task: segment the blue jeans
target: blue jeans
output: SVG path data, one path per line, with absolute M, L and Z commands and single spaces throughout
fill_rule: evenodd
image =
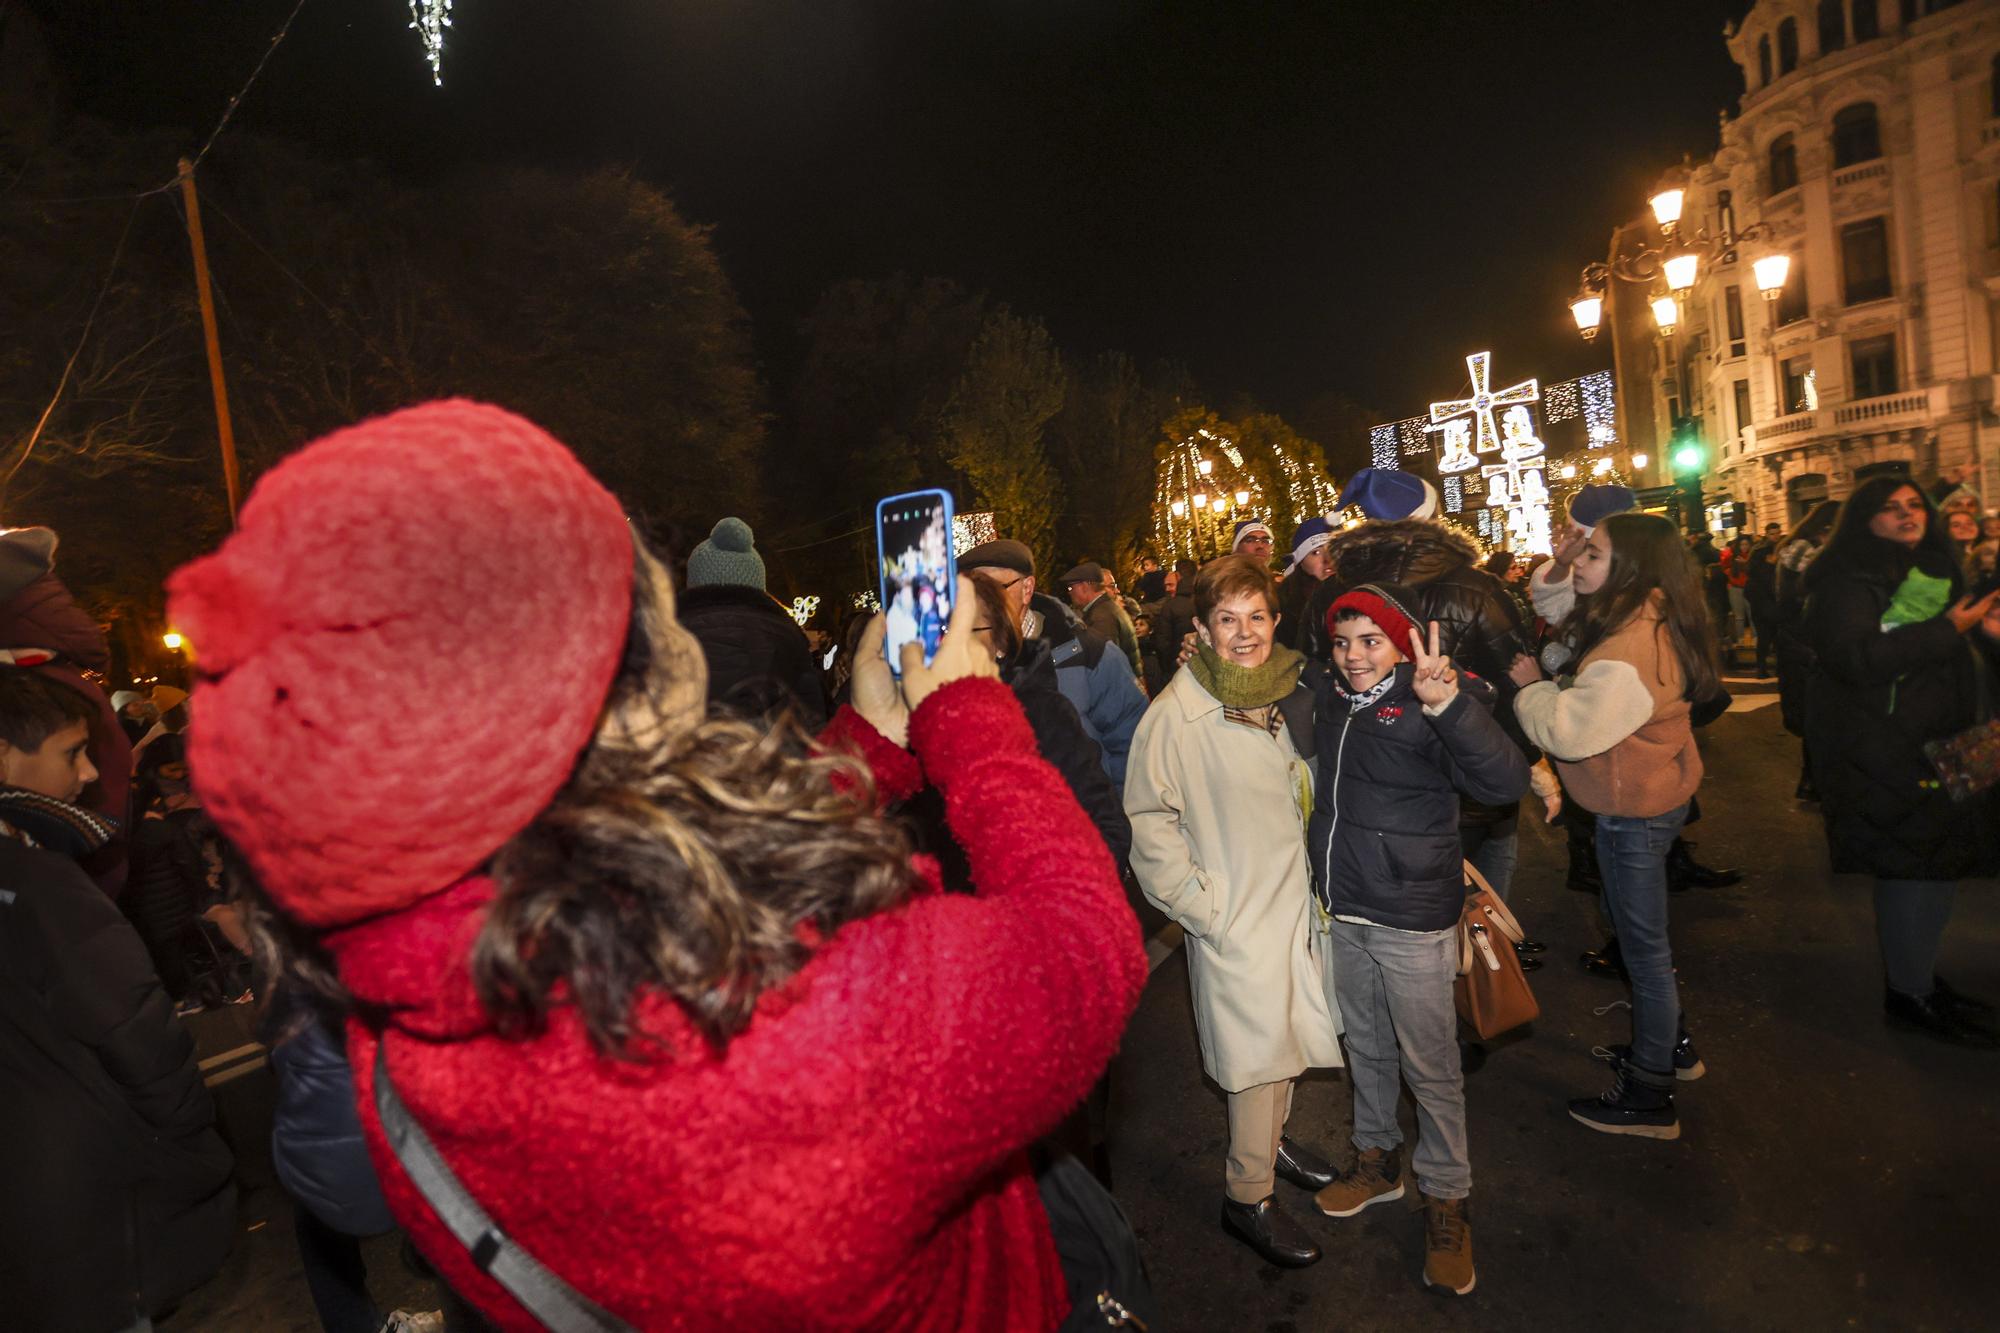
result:
M 1668 893 L 1665 859 L 1687 816 L 1686 804 L 1655 817 L 1597 816 L 1595 837 L 1603 889 L 1603 903 L 1619 942 L 1631 985 L 1633 1064 L 1655 1074 L 1672 1074 L 1673 1049 L 1678 1037 L 1680 1013 L 1668 933 Z
M 1511 882 L 1518 862 L 1519 817 L 1518 809 L 1489 824 L 1460 826 L 1462 853 L 1483 875 L 1503 903 L 1508 901 Z

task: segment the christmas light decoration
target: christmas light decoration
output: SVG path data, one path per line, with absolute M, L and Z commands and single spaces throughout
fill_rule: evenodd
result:
M 441 86 L 441 66 L 445 35 L 444 30 L 451 26 L 452 0 L 408 0 L 412 16 L 411 29 L 419 33 L 426 59 L 432 70 L 435 86 Z
M 877 612 L 881 610 L 881 605 L 877 593 L 873 590 L 864 590 L 854 594 L 852 598 L 852 604 L 855 609 L 871 612 Z
M 953 555 L 962 555 L 966 550 L 997 538 L 997 530 L 994 513 L 990 511 L 972 511 L 953 515 Z
M 1538 401 L 1541 395 L 1538 381 L 1531 379 L 1495 393 L 1490 388 L 1490 352 L 1478 352 L 1465 357 L 1473 393 L 1466 399 L 1431 403 L 1430 418 L 1434 426 L 1452 418 L 1471 415 L 1476 423 L 1476 448 L 1479 453 L 1491 452 L 1500 447 L 1499 432 L 1494 415 L 1495 407 Z
M 1303 462 L 1274 444 L 1270 451 L 1277 468 L 1253 471 L 1235 441 L 1220 433 L 1201 427 L 1167 450 L 1160 464 L 1152 528 L 1164 551 L 1199 559 L 1227 552 L 1230 525 L 1235 519 L 1255 516 L 1268 520 L 1288 509 L 1299 521 L 1308 515 L 1337 513 L 1338 491 L 1320 467 Z
M 1615 382 L 1611 371 L 1598 371 L 1574 381 L 1579 389 L 1589 448 L 1608 448 L 1617 444 Z
M 794 597 L 789 614 L 800 627 L 804 627 L 821 604 L 821 597 L 814 595 Z
M 1378 469 L 1399 470 L 1400 462 L 1397 441 L 1397 424 L 1389 424 L 1372 427 L 1370 438 L 1370 454 L 1371 466 Z

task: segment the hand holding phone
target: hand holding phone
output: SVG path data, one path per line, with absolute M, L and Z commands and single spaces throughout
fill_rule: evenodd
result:
M 952 616 L 956 586 L 956 557 L 952 546 L 953 502 L 948 491 L 934 489 L 883 498 L 876 510 L 881 603 L 886 622 L 884 653 L 892 672 L 901 676 L 905 644 L 921 643 L 926 665 L 934 658 Z

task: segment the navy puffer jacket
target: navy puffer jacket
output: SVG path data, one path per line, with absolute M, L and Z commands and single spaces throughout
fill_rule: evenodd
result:
M 297 992 L 281 990 L 271 1008 L 282 1037 L 271 1048 L 270 1061 L 278 1086 L 271 1148 L 276 1175 L 288 1193 L 331 1229 L 353 1236 L 378 1235 L 395 1227 L 364 1144 L 357 1111 L 353 1077 L 339 1020 Z

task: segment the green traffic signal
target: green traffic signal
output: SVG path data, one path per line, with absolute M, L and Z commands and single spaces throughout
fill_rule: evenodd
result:
M 1704 452 L 1698 444 L 1688 443 L 1678 447 L 1672 457 L 1677 470 L 1691 472 L 1700 470 L 1705 460 Z

